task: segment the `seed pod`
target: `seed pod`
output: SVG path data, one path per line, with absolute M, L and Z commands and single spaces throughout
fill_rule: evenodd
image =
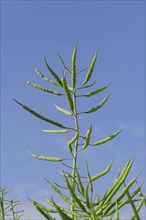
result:
M 61 124 L 57 122 L 43 116 L 31 109 L 23 104 L 22 104 L 16 100 L 15 99 L 13 100 L 17 103 L 23 108 L 27 111 L 39 118 L 40 118 L 40 119 L 52 124 L 62 128 L 64 128 L 66 127 Z
M 65 183 L 67 187 L 68 188 L 71 195 L 74 199 L 74 201 L 78 204 L 82 211 L 86 212 L 87 213 L 86 209 L 82 203 L 81 201 L 83 201 L 81 199 L 76 193 L 70 184 L 66 176 L 64 176 L 65 180 Z
M 78 139 L 79 133 L 78 131 L 77 131 L 74 137 L 68 142 L 68 146 L 71 153 L 72 153 L 72 144 Z
M 61 61 L 62 64 L 65 69 L 66 70 L 71 73 L 71 72 L 67 67 L 64 62 L 60 54 L 58 52 L 57 54 L 58 56 Z
M 41 130 L 42 132 L 47 133 L 68 133 L 70 131 L 66 130 Z
M 62 87 L 62 85 L 63 87 L 62 82 L 58 76 L 51 68 L 48 64 L 45 58 L 44 57 L 45 64 L 48 70 L 56 80 L 58 84 Z
M 79 173 L 77 169 L 76 172 L 78 181 L 79 189 L 81 194 L 84 195 L 84 188 L 83 184 L 81 180 L 80 174 Z
M 62 210 L 53 200 L 52 198 L 53 205 L 56 209 L 57 213 L 60 215 L 61 219 L 70 220 L 72 220 L 72 218 L 70 217 L 64 212 Z
M 112 161 L 105 170 L 95 175 L 96 176 L 91 177 L 92 182 L 98 179 L 103 176 L 109 172 L 113 163 L 113 161 Z
M 73 113 L 69 111 L 62 108 L 55 104 L 56 109 L 60 111 L 61 112 L 62 112 L 67 115 L 71 116 L 72 114 Z
M 67 77 L 63 76 L 63 85 L 66 95 L 68 101 L 68 105 L 69 105 L 71 111 L 73 112 L 74 110 L 73 102 L 71 94 L 68 88 L 67 81 L 66 82 L 66 78 Z
M 88 181 L 91 192 L 93 192 L 93 186 L 92 181 L 89 170 L 87 160 L 86 162 L 86 169 L 88 177 Z
M 83 86 L 89 81 L 93 72 L 96 61 L 97 57 L 97 51 L 96 53 L 91 64 L 89 68 L 85 79 L 82 85 Z
M 91 124 L 86 134 L 85 138 L 85 142 L 83 146 L 82 150 L 86 149 L 89 144 L 90 140 L 90 138 L 92 130 L 92 124 Z
M 36 84 L 29 81 L 25 81 L 26 83 L 36 88 L 45 92 L 46 92 L 56 95 L 61 96 L 62 94 L 56 91 L 50 90 L 41 86 Z
M 43 79 L 48 82 L 57 86 L 60 86 L 58 83 L 53 81 L 48 78 L 37 69 L 38 68 L 33 67 L 34 71 Z
M 104 100 L 98 105 L 86 111 L 86 113 L 92 113 L 98 110 L 107 102 L 108 98 L 107 96 L 105 99 L 104 97 Z
M 106 86 L 102 87 L 93 91 L 90 92 L 85 96 L 89 97 L 97 94 L 101 92 L 107 88 L 109 86 Z
M 116 132 L 108 137 L 106 138 L 93 143 L 92 146 L 95 146 L 103 144 L 111 140 L 116 137 L 119 133 L 123 131 L 124 130 L 118 130 L 120 131 Z
M 42 160 L 56 162 L 62 162 L 64 159 L 53 157 L 42 156 L 30 153 L 29 151 L 28 153 L 35 158 Z
M 77 49 L 77 45 L 76 45 L 73 52 L 72 57 L 72 87 L 75 88 L 76 80 L 76 59 Z
M 72 203 L 68 197 L 65 196 L 67 195 L 65 195 L 54 185 L 47 180 L 46 179 L 47 182 L 53 190 L 59 194 L 65 201 L 71 205 Z

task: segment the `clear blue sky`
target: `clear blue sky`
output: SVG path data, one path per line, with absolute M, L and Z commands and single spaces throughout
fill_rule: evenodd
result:
M 85 160 L 89 159 L 89 165 L 92 175 L 104 169 L 111 161 L 114 156 L 115 160 L 111 174 L 108 177 L 109 185 L 132 154 L 136 155 L 136 160 L 131 175 L 132 179 L 140 170 L 144 171 L 139 179 L 140 183 L 144 178 L 145 151 L 144 138 L 145 133 L 144 126 L 144 116 L 145 58 L 145 36 L 144 1 L 12 1 L 1 1 L 1 114 L 1 183 L 8 186 L 13 189 L 13 194 L 17 194 L 19 199 L 25 204 L 26 214 L 25 218 L 36 219 L 39 215 L 35 212 L 33 208 L 26 198 L 28 196 L 39 201 L 43 201 L 42 194 L 46 194 L 49 197 L 53 193 L 49 188 L 44 180 L 44 178 L 54 181 L 60 181 L 59 173 L 61 166 L 36 160 L 30 157 L 26 152 L 28 149 L 34 153 L 51 156 L 60 156 L 68 155 L 67 150 L 67 145 L 70 135 L 64 136 L 59 134 L 57 139 L 52 135 L 47 135 L 40 132 L 41 129 L 50 129 L 54 127 L 43 122 L 21 109 L 13 100 L 14 97 L 21 102 L 26 104 L 41 113 L 53 119 L 71 124 L 68 118 L 55 110 L 54 103 L 67 107 L 67 103 L 62 99 L 41 92 L 25 84 L 23 78 L 45 86 L 49 86 L 40 79 L 33 71 L 32 65 L 37 67 L 43 72 L 48 74 L 44 66 L 43 59 L 45 55 L 49 63 L 59 75 L 61 72 L 62 68 L 57 55 L 57 51 L 61 54 L 68 65 L 70 65 L 71 55 L 76 41 L 78 40 L 78 60 L 79 68 L 87 67 L 91 60 L 97 47 L 99 51 L 97 64 L 94 73 L 93 77 L 97 82 L 97 87 L 110 84 L 109 88 L 102 95 L 92 98 L 90 103 L 86 100 L 79 104 L 80 109 L 88 108 L 101 101 L 106 95 L 110 95 L 108 103 L 98 112 L 93 114 L 87 118 L 82 118 L 83 133 L 93 120 L 93 140 L 103 138 L 120 129 L 124 129 L 124 132 L 111 142 L 104 145 L 99 148 L 90 149 L 80 157 L 80 164 L 83 171 L 85 167 Z M 106 186 L 108 180 L 104 177 L 101 185 L 95 186 L 97 190 L 102 191 Z M 129 210 L 123 215 L 128 216 Z M 53 88 L 51 84 L 49 88 Z

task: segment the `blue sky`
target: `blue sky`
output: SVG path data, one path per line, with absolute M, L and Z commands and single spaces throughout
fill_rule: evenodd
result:
M 110 84 L 109 88 L 102 94 L 93 98 L 89 101 L 84 99 L 79 105 L 79 109 L 89 108 L 102 100 L 106 95 L 110 95 L 108 103 L 99 111 L 87 117 L 81 118 L 83 132 L 85 132 L 92 121 L 93 123 L 93 133 L 92 138 L 94 141 L 98 139 L 103 138 L 120 129 L 125 129 L 117 138 L 99 148 L 89 149 L 80 157 L 80 164 L 84 173 L 85 160 L 88 159 L 92 175 L 102 170 L 115 158 L 114 165 L 108 180 L 109 184 L 132 154 L 136 155 L 136 160 L 131 175 L 133 178 L 141 169 L 143 171 L 139 179 L 141 182 L 144 178 L 145 151 L 144 138 L 145 131 L 144 126 L 144 117 L 145 59 L 145 20 L 144 1 L 1 1 L 1 48 L 1 180 L 2 184 L 13 188 L 13 194 L 17 194 L 19 199 L 25 204 L 26 214 L 25 218 L 40 218 L 26 198 L 28 196 L 39 201 L 43 201 L 42 194 L 46 194 L 48 197 L 53 194 L 56 199 L 56 197 L 45 182 L 44 178 L 54 181 L 61 181 L 59 172 L 62 168 L 60 165 L 36 160 L 31 157 L 25 152 L 30 149 L 33 153 L 52 156 L 61 156 L 68 155 L 67 150 L 67 142 L 72 134 L 66 136 L 62 135 L 57 136 L 42 134 L 40 129 L 50 129 L 54 127 L 36 119 L 28 113 L 22 110 L 13 100 L 14 98 L 43 114 L 53 119 L 71 124 L 69 118 L 56 111 L 54 103 L 67 107 L 66 100 L 43 93 L 25 84 L 23 79 L 29 80 L 42 85 L 54 88 L 41 80 L 33 71 L 32 66 L 36 67 L 46 74 L 48 74 L 44 66 L 43 57 L 45 56 L 52 67 L 60 76 L 62 68 L 56 52 L 60 53 L 68 65 L 70 65 L 71 55 L 76 41 L 78 40 L 78 67 L 81 69 L 89 65 L 97 47 L 99 52 L 96 66 L 92 80 L 97 82 L 96 86 L 98 87 Z M 97 184 L 95 189 L 103 191 L 100 189 L 108 183 L 106 177 L 98 188 Z M 123 215 L 128 216 L 129 211 Z

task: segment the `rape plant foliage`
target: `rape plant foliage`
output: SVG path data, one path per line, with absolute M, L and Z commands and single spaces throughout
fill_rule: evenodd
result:
M 96 112 L 104 106 L 108 100 L 108 95 L 100 103 L 96 103 L 93 107 L 82 112 L 78 109 L 77 100 L 84 97 L 88 100 L 94 96 L 99 94 L 106 90 L 109 87 L 107 85 L 99 88 L 94 89 L 87 93 L 86 94 L 87 88 L 91 88 L 95 85 L 95 81 L 90 83 L 94 70 L 97 59 L 98 52 L 97 50 L 88 68 L 79 71 L 77 68 L 77 44 L 76 44 L 73 51 L 71 61 L 71 68 L 67 67 L 61 56 L 57 54 L 63 66 L 62 75 L 58 75 L 50 66 L 45 57 L 44 61 L 46 68 L 53 80 L 47 77 L 36 68 L 34 68 L 35 73 L 41 77 L 42 79 L 56 87 L 55 90 L 48 89 L 29 81 L 25 81 L 26 83 L 35 88 L 52 95 L 65 98 L 68 104 L 68 109 L 65 109 L 57 105 L 55 105 L 57 111 L 59 111 L 68 116 L 71 120 L 74 119 L 74 126 L 70 127 L 64 124 L 64 122 L 59 122 L 42 115 L 19 101 L 15 100 L 21 107 L 36 117 L 60 129 L 52 130 L 42 130 L 42 132 L 50 134 L 50 133 L 66 135 L 69 131 L 72 136 L 68 143 L 68 149 L 70 153 L 72 164 L 71 168 L 68 162 L 67 158 L 62 158 L 47 156 L 37 155 L 33 153 L 30 153 L 32 157 L 51 162 L 61 163 L 64 167 L 61 173 L 65 186 L 63 187 L 46 180 L 49 185 L 58 195 L 66 203 L 66 207 L 59 206 L 53 198 L 47 198 L 45 195 L 44 198 L 48 204 L 48 206 L 44 206 L 38 202 L 31 199 L 30 200 L 43 217 L 44 218 L 50 220 L 55 220 L 55 215 L 60 216 L 56 219 L 69 220 L 77 220 L 81 219 L 88 220 L 100 220 L 106 218 L 110 220 L 114 219 L 119 220 L 121 208 L 127 205 L 131 206 L 133 213 L 129 220 L 140 220 L 140 211 L 143 206 L 146 205 L 146 200 L 141 190 L 143 183 L 139 186 L 137 180 L 140 173 L 130 180 L 126 181 L 135 160 L 134 156 L 130 158 L 109 187 L 107 181 L 107 189 L 102 197 L 98 192 L 94 193 L 94 182 L 98 181 L 109 173 L 113 165 L 113 159 L 111 162 L 103 171 L 92 176 L 90 172 L 88 162 L 86 162 L 86 177 L 83 177 L 79 171 L 79 166 L 78 155 L 80 154 L 88 148 L 97 147 L 117 137 L 123 130 L 116 131 L 101 140 L 92 141 L 92 133 L 93 127 L 91 123 L 89 125 L 85 134 L 82 134 L 81 124 L 79 124 L 79 118 L 84 114 L 88 115 Z M 78 78 L 83 71 L 87 71 L 82 83 L 78 86 Z M 68 193 L 64 193 L 62 188 L 66 188 Z M 67 169 L 72 168 L 70 173 Z
M 18 208 L 17 207 L 21 205 L 20 201 L 16 200 L 15 201 L 16 197 L 12 198 L 13 199 L 8 199 L 8 195 L 9 191 L 8 192 L 7 187 L 4 187 L 0 186 L 0 219 L 3 220 L 9 219 L 14 220 L 19 220 L 23 214 L 24 211 L 22 210 L 18 210 Z

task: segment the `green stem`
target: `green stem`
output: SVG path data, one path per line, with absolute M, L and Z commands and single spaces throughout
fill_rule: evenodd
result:
M 4 207 L 4 191 L 1 187 L 1 199 L 0 203 L 1 207 L 1 216 L 2 220 L 5 220 L 5 216 Z
M 73 155 L 73 163 L 72 178 L 72 187 L 75 192 L 75 181 L 76 175 L 77 163 L 78 147 L 78 137 L 77 140 L 76 139 Z M 77 112 L 76 97 L 76 89 L 74 89 L 73 98 L 74 111 L 74 115 L 75 129 L 77 133 L 79 131 L 78 118 Z M 71 210 L 74 211 L 74 200 L 72 197 L 72 203 Z M 73 214 L 72 218 L 73 216 L 73 220 L 76 220 L 76 218 Z

